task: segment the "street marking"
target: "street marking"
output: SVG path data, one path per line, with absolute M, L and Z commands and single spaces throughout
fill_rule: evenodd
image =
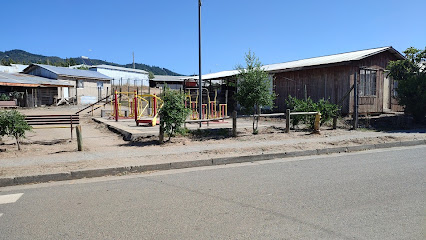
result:
M 23 193 L 19 193 L 17 194 L 1 195 L 0 196 L 0 204 L 14 203 L 15 202 L 23 195 Z

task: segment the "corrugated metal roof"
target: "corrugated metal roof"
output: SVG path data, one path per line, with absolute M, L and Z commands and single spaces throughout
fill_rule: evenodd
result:
M 114 70 L 122 71 L 133 72 L 137 73 L 148 74 L 148 72 L 143 70 L 138 69 L 128 68 L 121 67 L 109 65 L 96 65 L 94 66 L 89 67 L 92 68 L 98 68 Z
M 84 78 L 96 79 L 105 80 L 111 80 L 111 78 L 105 75 L 95 71 L 84 70 L 67 68 L 68 67 L 58 67 L 49 65 L 37 64 L 31 64 L 27 69 L 32 67 L 33 66 L 38 66 L 54 73 L 58 75 L 59 75 Z
M 11 64 L 11 66 L 0 66 L 0 70 L 1 72 L 12 73 L 17 73 L 23 71 L 27 66 L 28 68 L 28 65 L 16 64 Z
M 239 70 L 229 70 L 227 71 L 223 71 L 215 73 L 203 74 L 202 76 L 202 80 L 206 80 L 222 78 L 232 76 L 239 74 Z M 187 77 L 184 79 L 192 79 L 197 80 L 200 78 L 197 76 L 190 76 L 192 77 Z
M 54 80 L 46 78 L 30 75 L 26 74 L 14 73 L 8 73 L 0 72 L 0 85 L 17 85 L 24 86 L 26 85 L 34 87 L 42 86 L 63 87 L 73 87 L 73 84 L 63 80 Z
M 287 70 L 315 66 L 346 62 L 353 61 L 357 61 L 368 57 L 388 50 L 402 58 L 404 58 L 401 54 L 391 47 L 380 47 L 382 48 L 377 48 L 364 50 L 345 53 L 331 55 L 318 57 L 287 62 L 275 64 L 265 65 L 264 68 L 266 71 L 271 72 Z
M 377 48 L 344 53 L 325 56 L 318 57 L 287 62 L 275 64 L 265 65 L 263 67 L 265 71 L 273 73 L 275 72 L 296 70 L 301 68 L 308 67 L 347 62 L 352 61 L 357 61 L 368 57 L 385 51 L 389 51 L 395 55 L 399 58 L 404 59 L 404 56 L 397 51 L 391 47 L 380 47 L 382 48 Z M 229 71 L 223 71 L 215 73 L 205 74 L 201 76 L 203 80 L 217 79 L 231 76 L 238 75 L 239 71 L 237 70 L 231 70 Z M 194 76 L 187 79 L 198 79 L 198 76 Z
M 177 76 L 161 75 L 155 75 L 155 78 L 151 80 L 161 82 L 163 81 L 168 82 L 166 81 L 174 82 L 172 81 L 177 82 L 182 82 L 188 77 L 184 76 Z

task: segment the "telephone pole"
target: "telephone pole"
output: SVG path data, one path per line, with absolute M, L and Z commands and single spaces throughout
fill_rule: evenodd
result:
M 135 63 L 134 56 L 134 52 L 132 52 L 133 58 L 133 69 L 135 69 Z

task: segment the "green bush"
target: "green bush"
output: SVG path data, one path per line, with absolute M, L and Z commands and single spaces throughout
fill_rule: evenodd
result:
M 0 95 L 0 101 L 9 101 L 10 99 L 10 97 L 3 93 Z
M 322 99 L 321 98 L 318 102 L 314 102 L 310 97 L 306 100 L 300 99 L 294 98 L 296 97 L 289 96 L 286 102 L 288 108 L 293 112 L 321 112 L 321 125 L 326 122 L 330 121 L 333 117 L 337 115 L 341 108 L 338 105 L 330 103 L 328 100 Z M 315 116 L 313 115 L 296 115 L 291 117 L 291 122 L 293 127 L 301 123 L 307 124 L 310 128 L 314 128 Z
M 17 147 L 18 145 L 18 150 L 21 150 L 20 145 L 19 139 L 25 137 L 25 132 L 31 130 L 32 128 L 25 120 L 25 116 L 15 110 L 10 110 L 12 111 L 1 111 L 0 114 L 0 136 L 5 136 L 5 135 L 13 137 L 16 139 Z
M 163 107 L 159 110 L 160 122 L 160 128 L 163 128 L 165 134 L 169 135 L 169 141 L 171 137 L 176 135 L 176 133 L 182 133 L 182 126 L 186 120 L 186 119 L 190 112 L 190 110 L 185 107 L 184 99 L 185 101 L 185 95 L 177 91 L 171 90 L 168 88 L 166 88 L 163 94 L 163 99 L 164 103 Z

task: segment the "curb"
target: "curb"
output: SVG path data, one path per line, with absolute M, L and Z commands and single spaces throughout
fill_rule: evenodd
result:
M 197 160 L 180 162 L 176 162 L 136 166 L 99 169 L 93 169 L 74 171 L 62 173 L 47 174 L 41 175 L 0 178 L 0 187 L 28 184 L 41 183 L 55 181 L 60 181 L 108 176 L 125 175 L 131 173 L 141 173 L 151 171 L 158 171 L 174 169 L 178 169 L 229 164 L 235 163 L 252 162 L 276 159 L 277 158 L 286 158 L 306 156 L 324 155 L 333 153 L 356 152 L 368 150 L 392 148 L 397 147 L 404 147 L 422 145 L 426 145 L 426 140 L 414 140 L 412 141 L 402 141 L 376 144 L 372 145 L 366 145 L 330 148 L 311 150 L 266 154 L 243 156 L 224 158 L 217 158 L 202 160 Z

